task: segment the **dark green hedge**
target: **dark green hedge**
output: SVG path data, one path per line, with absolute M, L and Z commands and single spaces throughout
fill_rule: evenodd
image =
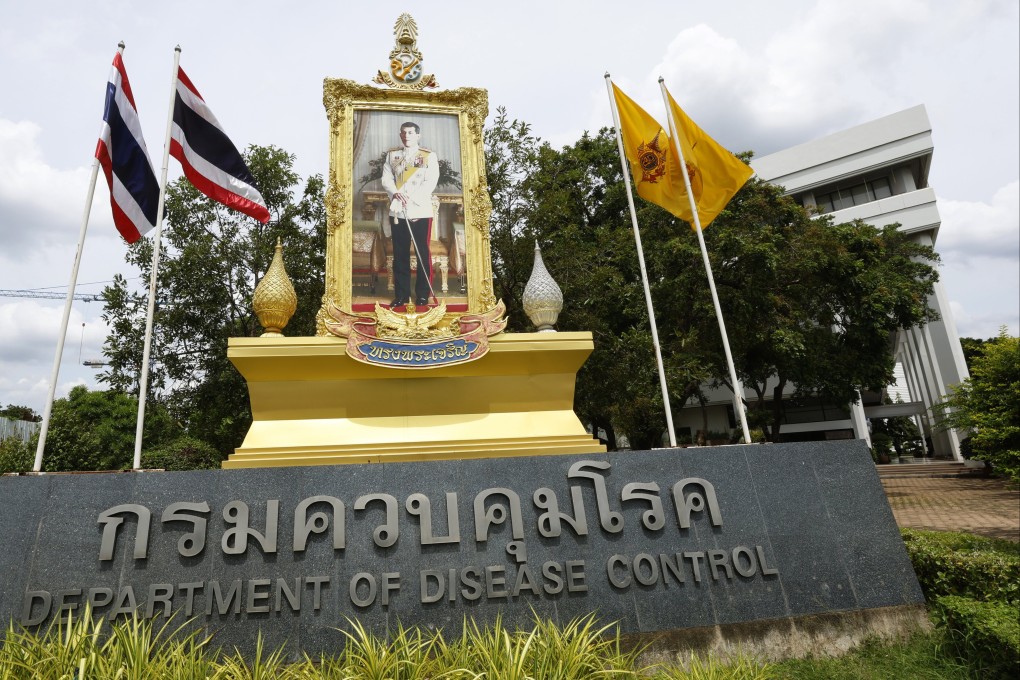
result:
M 1020 676 L 1020 610 L 1016 604 L 1001 602 L 985 602 L 958 596 L 942 596 L 937 599 L 933 612 L 935 620 L 949 631 L 949 637 L 958 653 L 982 668 L 982 677 L 1015 679 Z
M 150 469 L 162 469 L 170 471 L 178 471 L 208 469 L 217 469 L 221 467 L 222 458 L 219 452 L 207 443 L 189 436 L 181 436 L 166 444 L 148 451 L 143 452 L 142 461 L 142 467 Z
M 943 596 L 962 596 L 981 601 L 994 601 L 1020 603 L 1020 545 L 1001 539 L 991 539 L 964 533 L 902 529 L 901 532 L 920 584 L 929 603 Z

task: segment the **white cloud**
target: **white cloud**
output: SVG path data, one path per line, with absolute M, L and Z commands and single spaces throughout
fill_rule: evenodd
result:
M 1014 336 L 1020 335 L 1020 315 L 1016 312 L 1002 312 L 1007 306 L 1002 304 L 982 305 L 973 298 L 969 298 L 966 303 L 951 298 L 950 305 L 954 320 L 959 336 L 985 339 L 996 337 L 1001 327 L 1006 326 L 1008 333 Z M 982 277 L 980 282 L 988 285 L 991 291 L 995 292 L 998 286 L 993 277 Z M 1017 299 L 1016 295 L 1011 295 L 1012 301 L 1016 303 Z M 1020 273 L 1014 270 L 1013 275 Z M 950 296 L 954 291 L 950 290 Z
M 942 223 L 936 247 L 942 258 L 941 276 L 949 299 L 960 336 L 983 338 L 995 337 L 1001 325 L 1006 325 L 1011 334 L 1020 334 L 1020 181 L 1015 180 L 995 191 L 991 202 L 938 200 Z
M 0 403 L 23 404 L 41 412 L 45 405 L 63 310 L 62 301 L 12 300 L 0 298 Z M 101 309 L 72 307 L 67 331 L 56 393 L 57 398 L 64 397 L 73 386 L 84 383 L 94 389 L 97 383 L 95 370 L 82 367 L 80 360 L 99 358 L 108 330 L 102 319 L 94 317 Z
M 1020 181 L 1014 181 L 996 191 L 990 203 L 939 199 L 938 204 L 942 219 L 937 248 L 946 260 L 952 260 L 960 264 L 969 264 L 972 257 L 983 257 L 1016 262 L 1020 255 Z
M 58 301 L 48 305 L 37 300 L 4 301 L 0 303 L 0 362 L 39 362 L 50 365 L 56 347 L 63 311 L 62 304 Z M 90 356 L 100 351 L 108 329 L 102 320 L 88 317 L 76 308 L 72 307 L 65 339 L 65 358 L 72 348 L 76 359 L 79 348 Z
M 0 238 L 4 244 L 3 257 L 15 260 L 32 248 L 51 243 L 58 239 L 66 240 L 68 234 L 74 234 L 72 241 L 76 240 L 88 184 L 89 168 L 59 170 L 46 164 L 39 146 L 40 127 L 33 122 L 16 122 L 0 119 L 0 188 Z M 105 192 L 99 188 L 97 198 L 101 200 Z
M 904 87 L 903 78 L 917 72 L 915 62 L 931 51 L 932 41 L 949 46 L 970 35 L 976 28 L 1008 11 L 1002 2 L 961 3 L 966 7 L 946 7 L 936 11 L 920 0 L 862 0 L 851 4 L 841 0 L 821 0 L 769 35 L 762 44 L 740 42 L 725 30 L 701 24 L 680 31 L 648 75 L 633 87 L 632 96 L 656 116 L 663 110 L 657 84 L 660 73 L 677 101 L 719 141 L 734 151 L 752 149 L 760 156 L 920 103 L 916 87 Z

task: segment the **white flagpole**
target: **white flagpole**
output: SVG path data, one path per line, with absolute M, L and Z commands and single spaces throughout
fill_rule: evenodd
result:
M 99 158 L 93 157 L 90 181 L 81 223 L 79 237 L 66 297 L 56 352 L 52 369 L 47 400 L 44 410 L 33 468 L 34 472 L 40 473 L 45 445 L 52 412 L 52 408 L 68 324 L 89 220 L 99 168 Z M 126 45 L 121 41 L 118 45 L 118 54 L 123 54 Z
M 635 240 L 644 292 L 647 306 L 661 389 L 664 405 L 670 446 L 676 448 L 677 444 L 676 439 L 657 329 L 642 247 L 638 223 L 632 193 L 629 173 L 629 169 L 623 144 L 620 122 L 612 87 L 611 75 L 607 71 L 605 78 L 613 116 L 619 152 L 627 193 L 629 208 Z
M 157 279 L 165 201 L 171 135 L 181 49 L 179 45 L 175 49 L 167 127 L 165 137 L 159 196 L 157 210 L 157 221 L 153 243 L 148 304 L 141 371 L 139 383 L 139 404 L 136 429 L 133 469 L 138 470 L 141 466 L 141 451 L 142 447 L 144 418 L 147 394 Z
M 720 304 L 700 222 L 700 218 L 691 187 L 686 165 L 667 92 L 664 85 L 664 80 L 661 76 L 658 81 L 666 109 L 674 147 L 678 157 L 687 195 L 689 199 L 691 210 L 718 322 L 734 394 L 734 409 L 739 417 L 745 443 L 751 444 L 751 438 L 743 405 L 743 386 L 737 377 Z

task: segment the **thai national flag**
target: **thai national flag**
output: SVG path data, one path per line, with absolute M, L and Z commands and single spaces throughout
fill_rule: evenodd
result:
M 263 197 L 256 187 L 252 175 L 237 149 L 226 135 L 216 118 L 183 70 L 179 68 L 174 106 L 170 153 L 181 162 L 185 175 L 196 188 L 210 198 L 265 223 L 269 221 L 270 215 Z
M 152 167 L 142 134 L 132 92 L 120 52 L 114 58 L 107 88 L 102 130 L 97 145 L 95 155 L 103 168 L 110 189 L 112 210 L 115 224 L 119 232 L 128 243 L 133 243 L 156 225 L 159 185 Z

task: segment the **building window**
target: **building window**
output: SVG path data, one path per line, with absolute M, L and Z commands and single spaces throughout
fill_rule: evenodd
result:
M 891 185 L 888 177 L 881 177 L 845 187 L 837 188 L 827 193 L 816 193 L 815 198 L 819 212 L 825 213 L 832 212 L 875 201 L 888 197 L 892 195 Z
M 817 397 L 803 397 L 789 400 L 785 406 L 782 420 L 783 424 L 801 424 L 839 420 L 846 420 L 850 418 L 848 406 L 825 402 Z

